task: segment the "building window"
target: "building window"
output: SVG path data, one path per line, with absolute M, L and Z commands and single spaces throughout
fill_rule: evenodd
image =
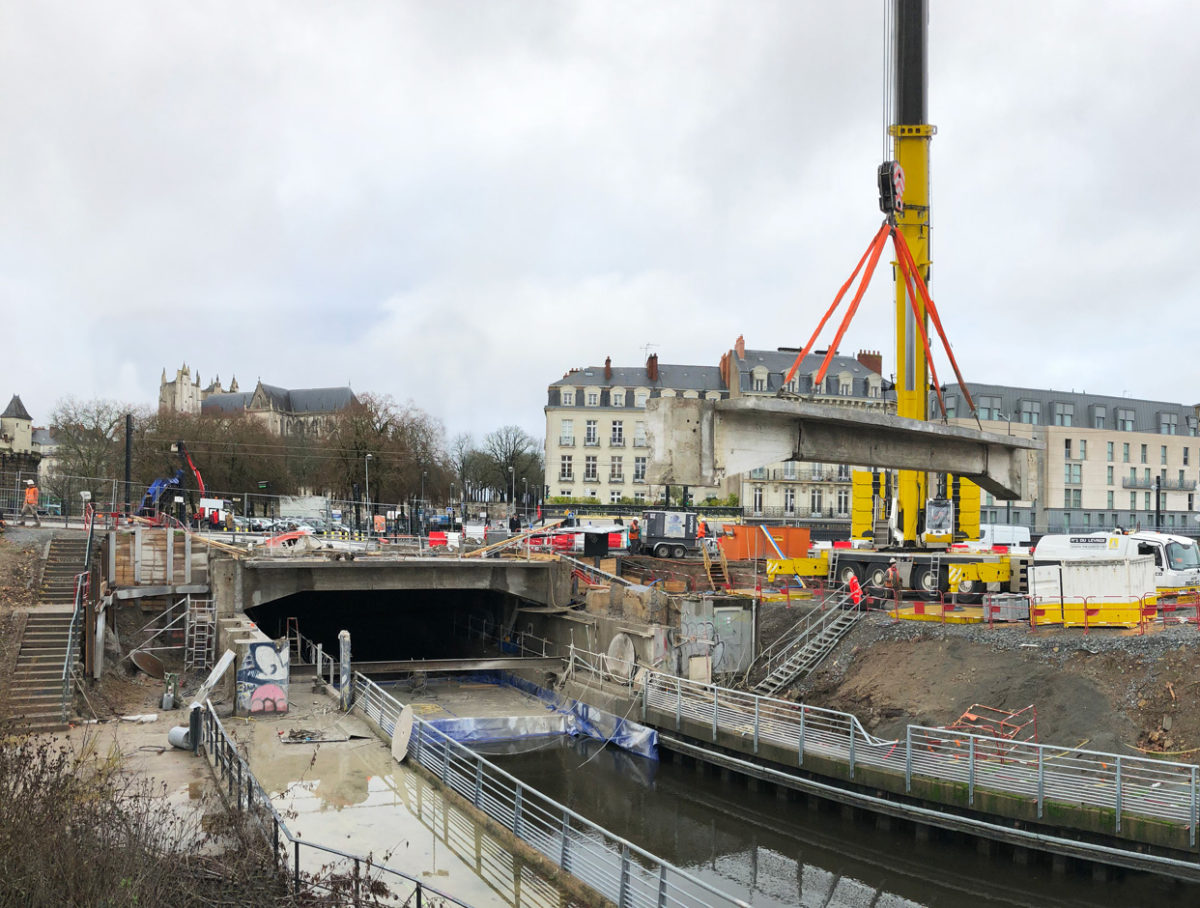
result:
M 1144 444 L 1140 446 L 1140 462 L 1144 464 L 1148 463 L 1148 445 Z
M 846 397 L 851 396 L 851 383 L 847 381 L 841 381 L 839 384 L 839 394 Z
M 1160 464 L 1164 465 L 1168 463 L 1168 455 L 1167 446 L 1163 445 L 1160 452 Z
M 645 492 L 639 491 L 634 493 L 634 500 L 636 504 L 644 504 L 646 500 L 646 496 Z
M 1184 466 L 1189 466 L 1189 448 L 1185 446 L 1182 450 L 1182 462 Z
M 619 490 L 610 491 L 610 504 L 621 504 L 622 495 Z
M 818 487 L 811 489 L 810 498 L 810 508 L 812 516 L 823 516 L 823 490 Z
M 1134 411 L 1131 409 L 1119 409 L 1116 410 L 1117 423 L 1116 427 L 1118 431 L 1134 431 Z
M 1178 418 L 1177 414 L 1169 413 L 1160 413 L 1160 434 L 1176 435 L 1178 428 Z
M 623 421 L 619 420 L 613 420 L 611 428 L 610 445 L 620 447 L 625 445 L 623 427 Z
M 1000 411 L 1001 401 L 1000 397 L 982 396 L 979 399 L 978 413 L 981 420 L 999 420 L 1005 418 Z
M 1137 510 L 1136 501 L 1136 492 L 1130 492 L 1130 499 L 1129 510 L 1132 512 Z
M 1122 451 L 1123 455 L 1123 462 L 1126 463 L 1130 462 L 1130 443 L 1123 443 L 1123 447 Z
M 784 511 L 787 516 L 792 516 L 795 511 L 795 487 L 787 487 L 784 491 Z
M 787 461 L 783 463 L 783 479 L 793 481 L 797 478 L 796 463 L 795 461 Z
M 1073 508 L 1077 509 L 1081 507 L 1081 489 L 1064 489 L 1064 508 Z
M 1144 509 L 1149 512 L 1152 508 L 1151 501 L 1151 494 L 1148 492 L 1144 492 Z
M 587 406 L 594 407 L 599 405 L 599 393 L 596 391 L 588 391 L 586 399 L 587 401 Z
M 764 466 L 751 469 L 750 474 L 750 478 L 761 480 L 767 478 L 767 470 Z
M 1151 472 L 1149 467 L 1144 468 L 1144 481 L 1148 487 L 1151 480 Z
M 1093 413 L 1092 427 L 1098 429 L 1104 429 L 1106 425 L 1106 407 L 1095 406 Z
M 574 446 L 574 441 L 573 420 L 569 419 L 563 419 L 561 423 L 559 444 L 563 446 Z
M 761 516 L 763 507 L 763 486 L 759 485 L 755 485 L 753 488 L 753 512 Z
M 1068 438 L 1064 440 L 1064 447 L 1065 459 L 1071 459 L 1072 455 L 1072 440 Z
M 647 444 L 644 421 L 635 421 L 635 431 L 633 443 L 635 447 L 645 447 Z
M 610 460 L 610 475 L 609 479 L 610 483 L 624 483 L 622 456 L 613 456 Z
M 946 417 L 949 419 L 956 418 L 957 398 L 953 396 L 949 396 L 945 400 Z
M 575 395 L 573 390 L 568 390 L 564 389 L 561 393 L 562 406 L 573 406 L 575 402 Z
M 1019 422 L 1026 424 L 1037 425 L 1041 423 L 1041 403 L 1037 401 L 1023 400 L 1019 402 Z
M 647 457 L 644 456 L 634 457 L 634 468 L 633 481 L 639 483 L 644 483 L 646 480 Z
M 840 488 L 837 492 L 837 516 L 842 517 L 849 515 L 850 503 L 850 494 L 848 489 Z
M 1114 443 L 1110 441 L 1106 443 L 1106 455 L 1107 461 L 1111 463 L 1114 459 Z
M 1077 463 L 1068 463 L 1064 465 L 1064 482 L 1070 484 L 1077 484 L 1081 483 L 1081 464 Z
M 565 481 L 569 481 L 573 480 L 573 474 L 572 455 L 562 455 L 560 461 L 560 480 Z
M 766 379 L 761 377 L 756 376 L 753 380 L 753 391 L 766 391 Z
M 1087 460 L 1087 441 L 1084 439 L 1079 439 L 1079 460 Z
M 623 391 L 618 391 L 614 390 L 612 393 L 612 406 L 623 408 L 625 405 L 625 395 Z
M 598 473 L 597 456 L 593 455 L 589 455 L 585 457 L 585 466 L 584 481 L 589 481 L 594 482 L 598 481 Z
M 1136 467 L 1129 467 L 1129 479 L 1130 483 L 1136 485 L 1137 481 L 1137 472 Z
M 587 446 L 598 446 L 598 424 L 597 420 L 587 420 L 585 424 L 585 439 L 584 444 Z
M 1114 481 L 1114 468 L 1111 466 L 1107 466 L 1107 485 L 1113 485 Z
M 641 408 L 645 408 L 648 395 L 648 392 L 644 391 L 637 391 L 635 394 L 635 406 Z
M 1073 426 L 1074 405 L 1067 403 L 1054 403 L 1053 407 L 1054 426 Z
M 849 482 L 851 479 L 851 470 L 849 465 L 838 465 L 836 476 L 837 480 L 843 482 Z
M 1107 508 L 1110 510 L 1114 508 L 1114 492 L 1110 490 L 1107 493 Z

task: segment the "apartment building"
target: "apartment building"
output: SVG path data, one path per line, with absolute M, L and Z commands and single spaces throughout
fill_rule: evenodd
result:
M 1027 501 L 1002 502 L 983 494 L 983 522 L 1023 524 L 1039 533 L 1112 529 L 1116 526 L 1154 528 L 1157 520 L 1163 530 L 1196 535 L 1200 530 L 1200 514 L 1196 492 L 1200 471 L 1200 442 L 1197 406 L 1093 394 L 971 383 L 966 384 L 985 430 L 1043 439 L 1046 445 L 1035 482 L 1037 498 Z M 947 387 L 945 397 L 949 419 L 961 425 L 975 425 L 960 389 Z
M 790 384 L 784 382 L 799 350 L 748 350 L 742 336 L 713 366 L 660 364 L 656 353 L 642 367 L 614 367 L 608 357 L 603 366 L 573 369 L 547 388 L 545 451 L 547 495 L 584 501 L 651 503 L 662 499 L 664 490 L 646 482 L 650 453 L 645 433 L 645 403 L 654 396 L 720 400 L 748 395 L 796 394 L 827 404 L 894 410 L 894 403 L 885 392 L 878 353 L 860 353 L 857 358 L 835 355 L 821 385 L 814 390 L 814 380 L 825 351 L 808 355 Z M 789 462 L 769 465 L 742 476 L 729 477 L 721 488 L 690 489 L 695 501 L 735 494 L 750 515 L 767 519 L 849 519 L 850 476 L 848 466 Z

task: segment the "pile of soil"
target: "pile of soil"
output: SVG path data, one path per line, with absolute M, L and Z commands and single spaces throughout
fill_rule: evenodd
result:
M 883 614 L 872 614 L 859 623 L 816 671 L 787 691 L 786 698 L 856 714 L 871 733 L 884 737 L 902 737 L 907 724 L 938 726 L 951 724 L 976 704 L 1013 712 L 1034 705 L 1039 742 L 1119 753 L 1151 752 L 1190 762 L 1200 757 L 1200 629 L 1194 626 L 1157 627 L 1141 633 L 1112 629 L 1071 630 L 1039 629 L 1035 632 L 1024 626 L 943 625 L 925 622 L 897 622 Z M 760 615 L 761 641 L 771 643 L 803 613 L 766 603 Z

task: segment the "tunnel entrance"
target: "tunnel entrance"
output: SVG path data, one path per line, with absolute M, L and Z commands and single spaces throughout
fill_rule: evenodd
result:
M 482 624 L 491 632 L 503 626 L 523 600 L 508 593 L 473 590 L 414 590 L 303 592 L 245 610 L 247 615 L 273 640 L 286 636 L 288 618 L 295 618 L 300 634 L 336 654 L 340 630 L 349 630 L 354 661 L 384 661 L 467 658 L 481 653 L 478 631 Z M 468 625 L 475 631 L 475 638 L 468 637 Z

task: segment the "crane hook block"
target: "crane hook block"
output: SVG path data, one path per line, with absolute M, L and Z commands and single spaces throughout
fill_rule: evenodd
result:
M 877 171 L 880 209 L 884 214 L 903 213 L 903 197 L 905 185 L 904 171 L 899 163 L 895 161 L 886 161 L 879 166 Z

